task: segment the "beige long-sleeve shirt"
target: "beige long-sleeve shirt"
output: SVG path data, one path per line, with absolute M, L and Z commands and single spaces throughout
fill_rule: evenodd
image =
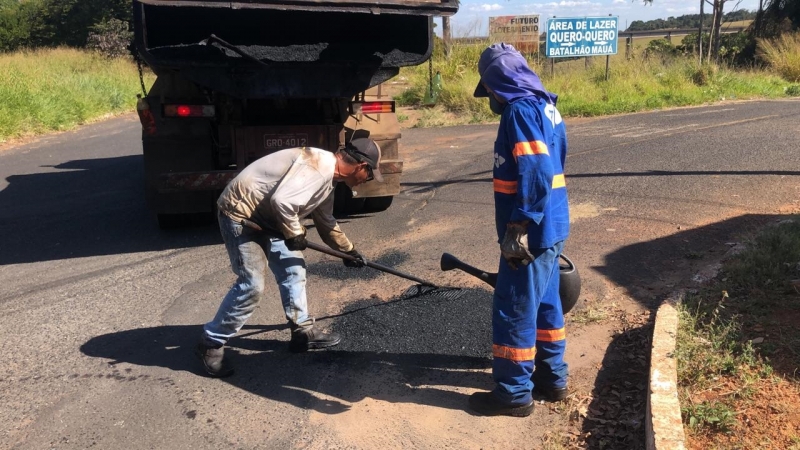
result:
M 310 215 L 321 238 L 331 248 L 345 252 L 352 250 L 353 245 L 341 230 L 333 216 L 333 178 L 337 159 L 333 153 L 317 148 L 302 147 L 282 150 L 263 157 L 247 166 L 240 174 L 229 183 L 217 201 L 218 208 L 225 214 L 235 220 L 248 219 L 279 231 L 288 239 L 303 234 L 303 228 L 300 221 Z

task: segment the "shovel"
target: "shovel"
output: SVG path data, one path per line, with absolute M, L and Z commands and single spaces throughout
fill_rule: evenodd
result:
M 441 287 L 431 282 L 377 263 L 367 261 L 365 266 L 393 275 L 416 282 L 418 285 L 412 286 L 403 293 L 402 297 L 409 297 L 425 295 L 433 295 L 442 296 L 449 299 L 455 299 L 461 296 L 461 290 L 457 288 Z M 358 259 L 350 255 L 313 242 L 307 242 L 307 247 L 311 249 L 344 260 L 355 261 Z M 241 224 L 246 227 L 263 232 L 275 238 L 284 239 L 283 235 L 275 230 L 265 229 L 254 222 L 247 219 L 242 219 Z

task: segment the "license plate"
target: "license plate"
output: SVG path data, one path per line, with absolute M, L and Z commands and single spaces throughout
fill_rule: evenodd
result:
M 300 133 L 296 134 L 264 134 L 264 149 L 272 151 L 297 147 L 304 147 L 309 146 L 308 135 L 304 133 Z

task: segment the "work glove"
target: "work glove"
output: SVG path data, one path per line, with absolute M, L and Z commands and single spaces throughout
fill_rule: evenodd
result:
M 355 260 L 343 260 L 344 265 L 351 268 L 360 268 L 366 266 L 367 262 L 366 258 L 362 255 L 354 248 L 352 250 L 345 253 L 355 258 Z
M 292 251 L 301 251 L 307 249 L 308 243 L 306 237 L 306 230 L 304 227 L 302 230 L 302 234 L 289 238 L 285 239 L 285 244 L 288 249 Z
M 513 221 L 508 223 L 505 235 L 501 245 L 501 254 L 511 268 L 516 270 L 520 264 L 526 265 L 534 259 L 528 248 L 527 226 L 529 221 Z

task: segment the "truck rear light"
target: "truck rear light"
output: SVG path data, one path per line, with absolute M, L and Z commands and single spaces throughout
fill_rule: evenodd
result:
M 374 102 L 350 102 L 350 114 L 366 114 L 389 113 L 395 113 L 395 101 L 376 101 Z
M 168 104 L 163 106 L 163 113 L 164 117 L 215 117 L 215 105 L 194 105 Z

